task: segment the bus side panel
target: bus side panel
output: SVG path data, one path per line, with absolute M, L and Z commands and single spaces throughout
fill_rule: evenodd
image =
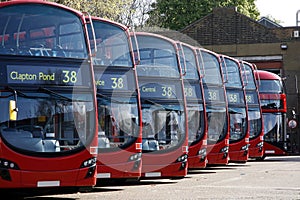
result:
M 228 149 L 229 145 L 225 143 L 225 140 L 221 142 L 214 145 L 208 145 L 207 148 L 207 153 L 208 153 L 207 157 L 208 163 L 206 164 L 213 165 L 227 165 L 229 161 L 229 157 L 228 150 L 226 152 L 222 152 L 220 151 L 226 147 Z
M 263 153 L 264 151 L 264 156 L 277 156 L 288 155 L 288 153 L 283 149 L 270 143 L 266 142 L 264 142 L 264 148 Z
M 229 156 L 230 162 L 246 162 L 248 160 L 249 156 L 248 148 L 245 150 L 242 149 L 243 145 L 244 146 L 248 144 L 244 141 L 246 140 L 244 140 L 231 144 L 229 144 Z
M 253 139 L 250 139 L 249 144 L 250 144 L 249 149 L 249 158 L 260 158 L 262 157 L 264 152 L 263 151 L 263 136 L 260 136 Z
M 199 150 L 206 149 L 206 145 L 203 144 L 203 142 L 205 141 L 201 140 L 202 141 L 197 144 L 189 147 L 188 158 L 188 167 L 191 168 L 196 168 L 194 169 L 201 168 L 205 168 L 206 166 L 207 161 L 206 150 L 205 153 L 199 154 Z
M 28 187 L 46 187 L 49 183 L 51 187 L 60 186 L 92 186 L 96 184 L 96 165 L 92 166 L 81 168 L 80 167 L 87 157 L 93 158 L 87 150 L 82 151 L 82 152 L 75 155 L 65 157 L 57 158 L 45 158 L 31 157 L 18 154 L 10 150 L 4 145 L 2 143 L 1 149 L 2 149 L 0 157 L 15 163 L 20 169 L 16 169 L 0 168 L 0 183 L 1 187 L 8 188 L 15 187 L 19 188 Z M 10 180 L 6 179 L 11 176 Z
M 123 150 L 119 149 L 118 151 L 105 153 L 99 153 L 97 157 L 97 178 L 139 178 L 141 175 L 141 151 L 135 149 L 135 144 L 132 149 Z M 134 159 L 129 159 L 131 158 L 136 158 Z
M 182 178 L 186 176 L 188 171 L 188 170 L 187 166 L 183 168 L 182 169 L 182 164 L 178 162 L 179 163 L 173 163 L 166 166 L 167 165 L 155 165 L 155 168 L 159 168 L 159 170 L 151 171 L 143 173 L 142 174 L 142 178 Z M 146 171 L 153 169 L 153 166 L 144 166 L 143 164 L 143 170 L 147 170 Z M 153 176 L 150 174 L 156 174 L 156 173 L 160 174 L 157 176 Z
M 146 177 L 150 174 L 154 173 L 156 174 L 160 174 L 159 177 L 182 177 L 187 175 L 188 164 L 186 159 L 182 162 L 179 162 L 176 160 L 186 154 L 186 152 L 183 152 L 181 148 L 180 148 L 175 151 L 164 153 L 146 153 L 142 154 L 142 177 Z

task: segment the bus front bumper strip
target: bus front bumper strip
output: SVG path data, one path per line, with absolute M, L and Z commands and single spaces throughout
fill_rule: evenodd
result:
M 3 180 L 12 181 L 11 176 L 9 170 L 20 170 L 20 169 L 17 164 L 9 160 L 0 158 L 0 176 Z M 94 157 L 84 161 L 81 165 L 80 168 L 88 168 L 85 178 L 93 177 L 96 171 L 96 158 Z

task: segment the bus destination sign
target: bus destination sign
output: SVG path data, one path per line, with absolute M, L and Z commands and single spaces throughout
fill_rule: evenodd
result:
M 112 74 L 106 73 L 95 73 L 95 80 L 97 89 L 110 90 L 129 90 L 130 87 L 128 85 L 128 77 L 126 76 L 131 75 L 126 73 L 124 74 L 110 73 Z M 133 81 L 133 76 L 131 80 Z M 134 88 L 133 86 L 132 88 Z
M 198 85 L 195 85 L 185 84 L 184 89 L 184 93 L 186 97 L 186 98 L 191 99 L 202 99 L 200 87 L 199 83 Z
M 7 84 L 33 84 L 56 85 L 82 85 L 81 74 L 79 68 L 65 67 L 43 66 L 31 66 L 11 65 L 7 65 Z
M 227 93 L 227 97 L 228 103 L 238 104 L 240 103 L 244 103 L 243 97 L 242 99 L 241 96 L 242 98 L 242 94 L 238 92 L 234 91 L 227 90 L 226 93 Z
M 221 99 L 220 95 L 220 91 L 217 89 L 209 89 L 205 88 L 205 99 L 208 101 L 220 101 L 225 99 Z
M 178 98 L 176 94 L 176 88 L 175 84 L 156 83 L 149 83 L 145 84 L 142 84 L 140 87 L 141 98 L 161 98 L 174 99 Z

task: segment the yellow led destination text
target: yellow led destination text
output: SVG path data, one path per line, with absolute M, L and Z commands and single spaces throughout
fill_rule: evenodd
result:
M 56 82 L 57 77 L 60 77 L 62 78 L 61 81 L 66 84 L 73 83 L 71 84 L 75 84 L 76 83 L 78 79 L 77 76 L 77 72 L 72 70 L 62 70 L 62 72 L 58 73 L 58 76 L 57 75 L 57 73 L 53 72 L 52 74 L 50 71 L 48 72 L 39 71 L 34 73 L 23 72 L 21 73 L 16 70 L 11 70 L 13 71 L 9 72 L 9 80 L 16 82 L 18 81 L 25 82 L 31 82 L 33 83 L 46 81 L 49 82 Z
M 142 88 L 142 92 L 153 93 L 157 92 L 156 91 L 156 87 L 147 87 L 143 86 Z
M 191 87 L 186 87 L 185 86 L 184 91 L 185 96 L 189 97 L 193 97 L 194 95 L 194 89 Z
M 209 97 L 207 98 L 210 100 L 217 100 L 217 92 L 213 91 L 209 91 L 208 94 Z
M 252 103 L 253 102 L 252 97 L 251 95 L 246 95 L 246 99 L 247 103 Z
M 105 81 L 103 80 L 97 80 L 96 82 L 96 86 L 105 86 Z
M 22 73 L 18 73 L 17 71 L 12 71 L 10 74 L 10 78 L 13 80 L 19 80 L 23 82 L 26 81 L 34 81 L 38 80 L 47 81 L 54 81 L 55 79 L 55 73 L 49 74 L 45 74 L 42 72 L 37 73 L 39 74 Z
M 173 93 L 172 87 L 163 86 L 162 88 L 161 86 L 162 90 L 162 96 L 164 96 L 171 97 Z
M 113 89 L 117 89 L 116 88 L 120 89 L 124 87 L 124 83 L 123 78 L 111 78 L 112 84 L 111 88 L 112 87 Z
M 228 98 L 229 102 L 237 103 L 238 101 L 238 95 L 236 94 L 229 94 L 229 100 Z
M 35 74 L 21 73 L 15 72 L 17 71 L 12 71 L 10 74 L 10 78 L 13 80 L 21 80 L 22 82 L 24 81 L 28 81 L 37 80 L 37 75 Z

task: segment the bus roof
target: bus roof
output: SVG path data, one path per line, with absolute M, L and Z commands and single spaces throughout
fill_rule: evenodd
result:
M 170 38 L 156 33 L 146 32 L 135 32 L 135 35 L 140 36 L 149 36 L 159 38 L 163 40 L 165 40 L 173 44 L 174 46 L 176 43 L 176 41 Z
M 69 7 L 62 4 L 41 0 L 9 0 L 11 1 L 2 2 L 0 3 L 0 7 L 11 6 L 9 5 L 26 4 L 42 4 L 49 5 L 57 7 L 62 8 L 71 12 L 75 13 L 77 16 L 82 17 L 83 15 L 83 13 L 75 9 Z
M 106 19 L 99 17 L 95 16 L 91 16 L 92 20 L 95 20 L 103 22 L 110 23 L 114 25 L 118 26 L 124 30 L 126 31 L 129 30 L 129 27 L 124 25 L 125 24 L 122 24 L 118 22 L 113 21 L 108 19 Z M 90 17 L 86 16 L 86 20 L 90 19 L 88 18 Z
M 268 71 L 262 70 L 255 70 L 255 76 L 257 80 L 259 78 L 261 80 L 281 80 L 281 77 L 274 73 Z

